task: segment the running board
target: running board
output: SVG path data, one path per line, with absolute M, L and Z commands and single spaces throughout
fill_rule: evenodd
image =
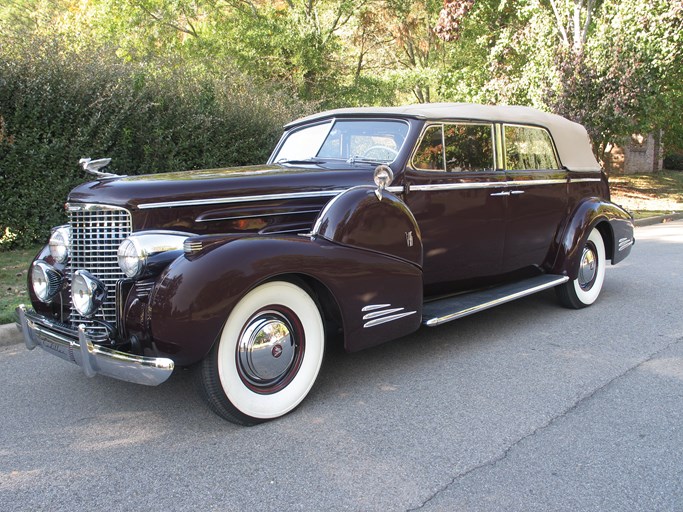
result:
M 438 300 L 424 304 L 422 312 L 422 324 L 432 327 L 473 314 L 564 283 L 568 281 L 570 277 L 559 275 L 549 275 L 545 274 L 521 281 L 507 284 L 497 287 Z

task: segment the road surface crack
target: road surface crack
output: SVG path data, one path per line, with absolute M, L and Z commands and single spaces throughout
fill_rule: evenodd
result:
M 437 490 L 417 507 L 407 509 L 407 512 L 412 512 L 423 508 L 438 496 L 446 491 L 453 486 L 459 481 L 471 474 L 484 468 L 493 467 L 498 463 L 507 459 L 510 453 L 518 446 L 525 441 L 552 426 L 558 421 L 562 419 L 604 390 L 608 388 L 616 381 L 632 373 L 642 366 L 656 358 L 661 354 L 679 343 L 683 342 L 683 338 L 679 338 L 651 354 L 645 359 L 626 369 L 589 393 L 581 397 L 569 407 L 558 415 L 552 417 L 545 423 L 537 427 L 532 431 L 516 440 L 510 445 L 499 455 L 491 459 L 473 467 L 454 476 L 447 483 Z

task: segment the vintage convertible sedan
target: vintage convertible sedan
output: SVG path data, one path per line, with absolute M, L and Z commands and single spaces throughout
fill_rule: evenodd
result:
M 203 393 L 213 411 L 228 420 L 247 425 L 282 416 L 295 408 L 307 396 L 321 368 L 326 341 L 337 340 L 352 352 L 414 332 L 421 326 L 436 326 L 553 286 L 562 305 L 578 309 L 595 303 L 602 288 L 607 260 L 616 265 L 628 255 L 634 242 L 632 215 L 611 203 L 607 178 L 596 161 L 585 128 L 561 117 L 525 107 L 503 107 L 462 104 L 427 104 L 393 108 L 362 108 L 327 111 L 289 124 L 266 165 L 128 177 L 102 172 L 108 160 L 81 160 L 85 169 L 97 175 L 97 180 L 74 188 L 67 200 L 68 224 L 54 229 L 48 245 L 34 258 L 29 274 L 30 306 L 16 310 L 28 349 L 38 347 L 80 366 L 88 377 L 98 374 L 141 384 L 159 385 L 178 367 L 197 365 Z

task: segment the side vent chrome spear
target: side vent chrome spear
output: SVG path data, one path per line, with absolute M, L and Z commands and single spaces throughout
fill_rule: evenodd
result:
M 107 166 L 111 162 L 111 158 L 105 158 L 94 160 L 90 158 L 80 158 L 79 163 L 83 168 L 87 172 L 99 178 L 106 178 L 119 177 L 119 175 L 112 173 L 103 172 L 99 170 Z

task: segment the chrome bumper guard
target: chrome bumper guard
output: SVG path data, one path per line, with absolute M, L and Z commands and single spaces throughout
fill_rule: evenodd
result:
M 138 384 L 154 386 L 161 384 L 169 378 L 174 368 L 174 362 L 170 359 L 134 355 L 93 344 L 88 338 L 83 325 L 80 325 L 77 331 L 52 321 L 26 309 L 25 305 L 20 305 L 16 310 L 26 346 L 30 351 L 38 346 L 50 353 L 81 367 L 86 376 L 92 377 L 98 374 L 121 380 Z

